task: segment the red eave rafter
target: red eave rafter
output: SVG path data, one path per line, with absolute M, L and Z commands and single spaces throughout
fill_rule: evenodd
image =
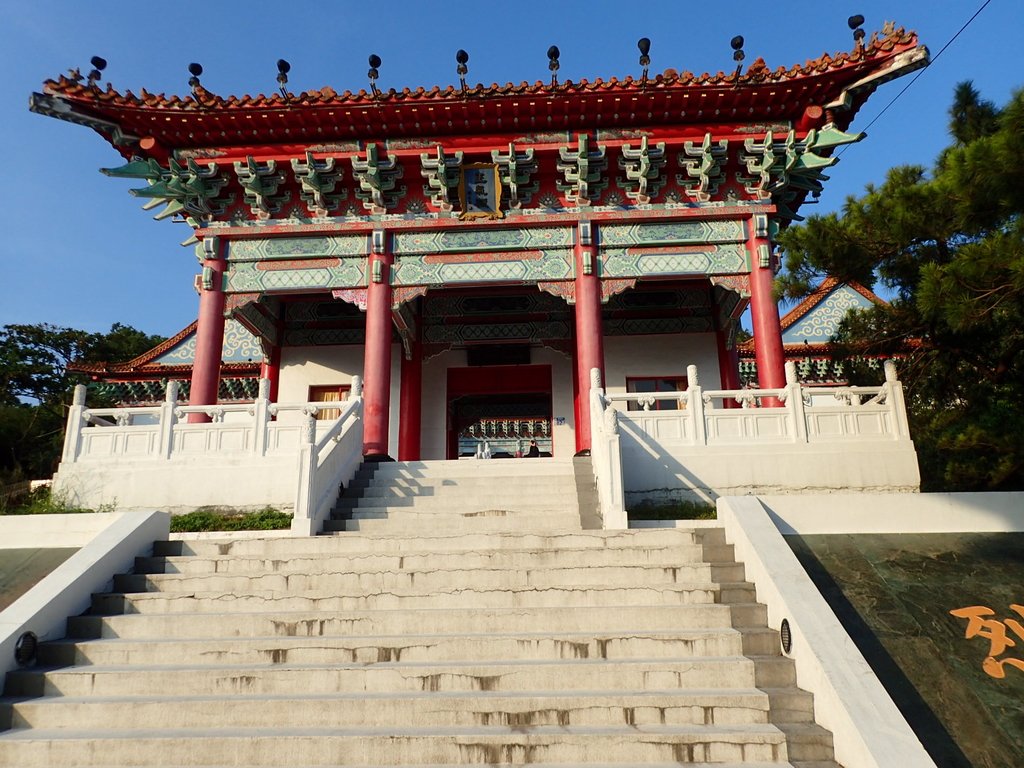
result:
M 570 82 L 552 86 L 543 82 L 485 86 L 479 85 L 464 92 L 454 87 L 393 90 L 375 96 L 364 91 L 338 93 L 329 87 L 299 94 L 220 97 L 199 88 L 195 96 L 183 97 L 115 91 L 109 84 L 106 90 L 64 77 L 44 83 L 46 94 L 71 104 L 76 111 L 116 124 L 126 134 L 152 137 L 172 148 L 227 146 L 239 144 L 305 142 L 517 132 L 522 133 L 667 124 L 799 119 L 808 106 L 826 104 L 859 80 L 884 70 L 900 55 L 918 48 L 917 35 L 899 28 L 872 39 L 852 52 L 826 55 L 800 66 L 770 70 L 760 58 L 742 73 L 694 74 L 669 70 L 644 82 L 632 78 Z

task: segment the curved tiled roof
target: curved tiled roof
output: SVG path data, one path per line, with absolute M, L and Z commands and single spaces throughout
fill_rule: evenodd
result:
M 573 81 L 569 80 L 553 85 L 542 81 L 485 85 L 479 84 L 464 91 L 454 86 L 381 91 L 379 96 L 362 89 L 357 92 L 347 90 L 340 94 L 329 86 L 284 97 L 281 93 L 220 97 L 198 86 L 196 94 L 183 97 L 149 93 L 143 88 L 137 97 L 130 90 L 120 94 L 109 83 L 105 90 L 62 75 L 56 80 L 47 80 L 44 86 L 48 93 L 77 97 L 87 96 L 102 104 L 125 107 L 193 110 L 197 109 L 292 108 L 299 106 L 354 106 L 394 102 L 447 100 L 452 98 L 565 94 L 590 91 L 633 91 L 639 88 L 661 89 L 695 86 L 740 86 L 782 83 L 835 70 L 848 69 L 885 57 L 894 52 L 917 47 L 917 34 L 900 28 L 894 28 L 882 36 L 875 33 L 867 43 L 849 52 L 825 54 L 802 65 L 780 66 L 772 71 L 760 57 L 738 75 L 734 72 L 696 75 L 688 70 L 678 74 L 673 68 L 646 80 L 631 77 Z
M 547 83 L 543 81 L 472 86 L 464 90 L 456 86 L 379 91 L 338 92 L 329 86 L 299 93 L 221 97 L 197 86 L 191 96 L 122 92 L 83 80 L 77 73 L 45 82 L 44 93 L 33 96 L 32 110 L 91 126 L 119 145 L 148 135 L 167 148 L 204 147 L 285 138 L 273 128 L 286 126 L 288 141 L 453 134 L 487 125 L 493 130 L 580 129 L 599 125 L 603 128 L 704 121 L 798 119 L 809 106 L 823 107 L 840 98 L 845 118 L 836 122 L 847 124 L 865 97 L 880 83 L 927 62 L 927 50 L 918 46 L 916 33 L 889 26 L 849 52 L 821 56 L 802 64 L 772 69 L 760 58 L 741 71 L 696 74 L 671 70 L 643 80 L 631 77 Z M 628 107 L 609 109 L 607 98 L 630 99 Z M 258 123 L 233 123 L 241 115 L 260 118 Z M 701 104 L 688 100 L 699 91 Z

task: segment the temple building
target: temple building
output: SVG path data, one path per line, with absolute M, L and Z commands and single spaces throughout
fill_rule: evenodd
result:
M 672 70 L 648 75 L 645 41 L 641 41 L 643 77 L 559 83 L 557 49 L 551 48 L 551 82 L 469 86 L 462 75 L 461 87 L 380 91 L 371 57 L 371 91 L 287 91 L 287 62 L 279 61 L 281 93 L 223 98 L 204 89 L 197 64 L 186 98 L 100 88 L 100 71 L 50 80 L 31 100 L 32 111 L 92 128 L 125 160 L 105 174 L 146 182 L 130 192 L 191 226 L 200 267 L 198 321 L 119 377 L 145 395 L 146 382 L 186 373 L 188 400 L 193 407 L 254 398 L 258 376 L 270 380 L 269 401 L 344 401 L 355 375 L 364 377 L 363 455 L 404 460 L 458 458 L 481 447 L 512 455 L 534 441 L 543 454 L 565 457 L 590 451 L 590 372 L 596 368 L 608 394 L 686 391 L 688 366 L 695 366 L 705 388 L 740 389 L 742 368 L 765 390 L 785 386 L 785 333 L 771 289 L 779 263 L 771 240 L 820 192 L 836 148 L 863 138 L 848 130 L 861 105 L 881 84 L 927 64 L 927 52 L 912 33 L 888 25 L 847 52 L 772 70 L 760 59 L 734 72 L 698 75 Z M 749 307 L 755 340 L 743 366 L 735 338 L 740 317 Z

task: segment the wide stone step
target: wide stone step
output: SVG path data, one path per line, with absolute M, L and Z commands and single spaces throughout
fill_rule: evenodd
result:
M 156 691 L 168 696 L 215 696 L 227 694 L 322 694 L 344 692 L 382 693 L 484 691 L 509 692 L 623 690 L 669 690 L 699 688 L 741 688 L 782 689 L 796 684 L 792 661 L 778 656 L 726 656 L 679 659 L 586 659 L 518 662 L 508 661 L 475 662 L 384 662 L 373 664 L 261 664 L 209 665 L 185 663 L 145 666 L 88 666 L 53 669 L 24 669 L 8 673 L 6 696 L 147 696 Z
M 450 479 L 468 477 L 524 477 L 531 478 L 552 475 L 574 477 L 573 464 L 569 461 L 546 458 L 482 460 L 437 460 L 378 463 L 371 476 L 375 482 L 383 478 L 400 477 L 418 478 L 425 477 L 437 477 Z
M 208 574 L 333 573 L 341 572 L 368 573 L 399 571 L 419 572 L 446 569 L 450 570 L 531 569 L 572 565 L 590 568 L 607 568 L 619 566 L 678 568 L 680 575 L 690 569 L 709 568 L 712 580 L 738 581 L 743 579 L 743 565 L 733 562 L 706 562 L 699 547 L 688 545 L 684 547 L 645 547 L 633 549 L 571 549 L 563 550 L 541 549 L 470 551 L 440 554 L 432 552 L 327 554 L 314 556 L 298 555 L 275 558 L 255 556 L 198 557 L 192 556 L 152 557 L 136 558 L 135 574 L 171 574 L 194 575 Z
M 707 583 L 647 585 L 570 585 L 486 588 L 460 588 L 419 590 L 414 588 L 376 591 L 353 590 L 351 594 L 338 594 L 332 591 L 324 591 L 297 593 L 285 590 L 253 590 L 245 592 L 222 590 L 174 594 L 170 593 L 109 593 L 93 595 L 92 612 L 106 615 L 118 613 L 219 613 L 241 611 L 329 611 L 388 610 L 422 608 L 491 608 L 495 607 L 536 608 L 563 608 L 567 606 L 674 605 L 704 604 L 753 598 L 753 587 L 745 582 L 723 585 Z
M 688 629 L 669 632 L 527 633 L 452 635 L 342 636 L 291 637 L 287 636 L 224 638 L 110 639 L 53 641 L 40 645 L 38 661 L 45 666 L 88 664 L 97 665 L 162 664 L 171 659 L 211 665 L 257 663 L 280 664 L 414 662 L 509 660 L 522 661 L 572 659 L 682 658 L 772 653 L 779 647 L 775 632 L 766 629 L 741 633 L 731 629 Z
M 451 510 L 456 511 L 478 509 L 525 509 L 534 508 L 557 509 L 577 509 L 577 496 L 575 490 L 539 493 L 525 490 L 512 493 L 496 491 L 492 485 L 487 492 L 414 496 L 381 494 L 369 495 L 353 500 L 349 508 L 360 509 L 365 507 L 414 508 L 427 511 L 442 510 Z
M 566 763 L 597 760 L 627 762 L 632 764 L 709 762 L 784 761 L 788 758 L 784 734 L 771 724 L 748 724 L 732 726 L 658 725 L 637 727 L 625 725 L 617 727 L 555 726 L 497 726 L 434 728 L 312 728 L 272 729 L 265 726 L 234 730 L 228 735 L 221 728 L 166 730 L 157 734 L 127 730 L 16 730 L 0 735 L 0 752 L 13 767 L 38 765 L 96 767 L 117 763 L 164 768 L 179 768 L 183 765 L 235 765 L 258 766 L 294 764 L 316 766 L 454 763 L 484 765 L 539 762 Z
M 487 608 L 411 609 L 403 611 L 354 611 L 327 614 L 311 611 L 241 611 L 228 614 L 164 613 L 68 617 L 68 635 L 78 638 L 182 638 L 268 636 L 296 636 L 436 634 L 511 632 L 590 632 L 634 630 L 642 628 L 646 631 L 676 631 L 682 627 L 688 629 L 717 629 L 725 627 L 763 627 L 766 620 L 766 609 L 761 603 L 736 604 L 700 604 L 665 606 L 618 606 L 613 610 L 603 607 L 567 606 L 544 610 L 517 608 Z
M 571 476 L 553 476 L 533 476 L 527 484 L 518 484 L 514 489 L 507 486 L 496 488 L 494 477 L 460 477 L 414 478 L 396 477 L 382 478 L 368 484 L 363 488 L 358 489 L 363 496 L 383 496 L 424 497 L 484 492 L 491 493 L 499 492 L 520 494 L 524 492 L 535 493 L 568 492 L 575 493 L 576 487 L 575 478 Z
M 518 527 L 541 531 L 566 530 L 565 509 L 530 510 L 526 511 L 481 509 L 465 514 L 453 515 L 407 512 L 401 516 L 402 508 L 366 508 L 367 515 L 359 518 L 328 522 L 334 525 L 324 525 L 324 531 L 341 530 L 352 532 L 390 533 L 394 535 L 411 534 L 424 530 L 455 533 L 472 531 L 491 532 L 505 531 L 512 527 Z
M 755 688 L 659 691 L 543 692 L 516 694 L 485 692 L 474 693 L 366 694 L 361 693 L 257 695 L 236 695 L 213 697 L 65 697 L 21 702 L 10 705 L 13 728 L 84 729 L 107 730 L 115 722 L 119 730 L 203 728 L 216 721 L 221 728 L 245 728 L 260 722 L 273 723 L 275 728 L 357 726 L 386 727 L 400 723 L 420 727 L 484 726 L 575 726 L 720 725 L 767 724 L 769 697 Z
M 366 552 L 394 553 L 431 552 L 438 553 L 516 549 L 628 549 L 638 546 L 680 546 L 702 544 L 711 550 L 705 552 L 711 560 L 733 560 L 732 548 L 724 543 L 724 533 L 718 528 L 705 529 L 640 529 L 625 531 L 583 530 L 569 530 L 540 533 L 515 531 L 479 532 L 467 531 L 437 535 L 428 530 L 404 537 L 391 535 L 351 534 L 334 537 L 290 537 L 284 536 L 247 539 L 195 539 L 155 542 L 154 555 L 235 556 L 279 557 Z
M 338 570 L 309 573 L 302 571 L 280 571 L 267 573 L 135 574 L 116 576 L 113 590 L 126 593 L 152 591 L 175 593 L 186 591 L 307 591 L 318 592 L 328 590 L 346 591 L 419 590 L 465 588 L 504 588 L 536 586 L 633 584 L 640 585 L 714 583 L 710 564 L 669 565 L 636 565 L 544 567 L 458 569 L 454 568 L 356 571 L 341 566 Z

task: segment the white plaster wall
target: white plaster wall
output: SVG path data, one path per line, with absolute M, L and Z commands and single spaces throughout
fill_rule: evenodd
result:
M 701 386 L 707 389 L 720 389 L 720 380 L 716 340 L 714 333 L 689 334 L 660 334 L 640 336 L 623 336 L 605 337 L 604 342 L 605 370 L 605 390 L 610 394 L 625 393 L 627 377 L 685 376 L 687 365 L 696 365 Z
M 287 347 L 282 348 L 278 398 L 279 403 L 303 403 L 307 401 L 310 386 L 350 385 L 353 376 L 363 376 L 364 358 L 364 347 L 359 345 L 332 345 Z M 401 359 L 403 352 L 400 344 L 394 343 L 392 347 L 388 454 L 397 458 Z M 282 415 L 282 420 L 300 418 L 297 413 Z
M 447 369 L 467 366 L 465 350 L 453 350 L 441 354 L 424 361 L 423 367 L 421 447 L 423 460 L 442 459 L 446 457 L 447 387 Z M 557 351 L 542 347 L 531 349 L 531 365 L 550 365 L 552 370 L 552 405 L 554 457 L 571 457 L 575 452 L 575 430 L 572 382 L 573 373 L 571 360 Z M 563 425 L 556 424 L 559 418 L 564 419 Z

